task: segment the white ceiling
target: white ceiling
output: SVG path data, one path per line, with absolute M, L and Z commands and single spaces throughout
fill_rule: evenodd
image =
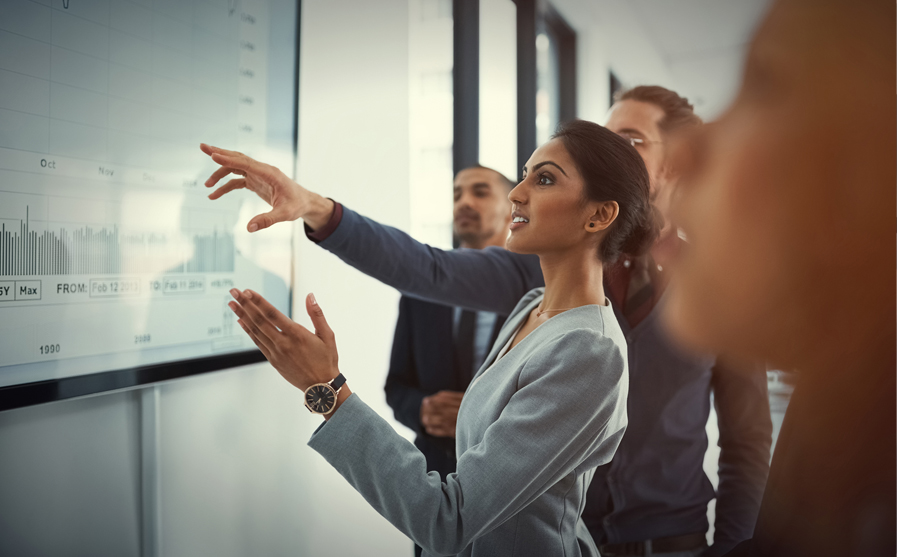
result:
M 748 43 L 769 6 L 770 0 L 629 0 L 633 15 L 642 25 L 667 64 L 678 91 L 693 102 L 699 114 L 708 119 L 717 116 L 733 98 L 740 81 L 742 65 Z

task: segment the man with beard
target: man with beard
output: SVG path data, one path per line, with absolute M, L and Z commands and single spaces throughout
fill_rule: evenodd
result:
M 438 472 L 443 480 L 455 470 L 455 422 L 464 392 L 486 356 L 506 317 L 492 312 L 466 310 L 401 296 L 388 376 L 385 387 L 387 402 L 394 411 L 397 420 L 417 433 L 415 444 L 426 457 L 428 470 Z M 488 246 L 504 247 L 511 216 L 508 194 L 514 184 L 502 174 L 490 168 L 476 166 L 460 170 L 454 178 L 454 222 L 453 231 L 461 249 L 482 249 Z M 415 546 L 416 554 L 420 555 L 420 548 Z

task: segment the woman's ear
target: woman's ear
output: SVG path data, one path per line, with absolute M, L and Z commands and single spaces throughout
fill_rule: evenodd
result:
M 600 202 L 596 204 L 595 209 L 585 226 L 586 232 L 597 232 L 607 229 L 617 217 L 619 213 L 619 204 L 615 201 Z

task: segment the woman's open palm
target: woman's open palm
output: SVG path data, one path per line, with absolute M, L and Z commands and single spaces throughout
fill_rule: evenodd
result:
M 314 383 L 325 383 L 338 376 L 338 354 L 334 333 L 328 324 L 320 307 L 311 294 L 306 298 L 306 308 L 315 329 L 314 333 L 289 319 L 260 295 L 250 290 L 240 291 L 234 288 L 231 292 L 235 300 L 228 304 L 239 318 L 238 323 L 250 337 L 272 365 L 289 382 L 303 391 Z

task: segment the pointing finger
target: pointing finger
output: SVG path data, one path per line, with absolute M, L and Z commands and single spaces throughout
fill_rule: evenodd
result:
M 219 181 L 235 171 L 236 169 L 231 168 L 227 167 L 221 167 L 216 169 L 205 182 L 204 185 L 207 187 L 212 187 Z
M 204 153 L 210 156 L 216 154 L 221 154 L 234 156 L 237 155 L 242 154 L 236 151 L 228 150 L 218 147 L 203 143 L 201 143 L 200 148 Z
M 246 188 L 246 183 L 244 178 L 236 178 L 229 181 L 225 184 L 212 192 L 208 197 L 209 199 L 213 200 L 217 199 L 230 192 L 237 189 Z
M 250 171 L 252 166 L 253 160 L 245 155 L 240 154 L 230 155 L 215 153 L 211 157 L 214 162 L 221 165 L 223 167 L 228 167 L 232 169 L 237 169 L 246 172 Z

